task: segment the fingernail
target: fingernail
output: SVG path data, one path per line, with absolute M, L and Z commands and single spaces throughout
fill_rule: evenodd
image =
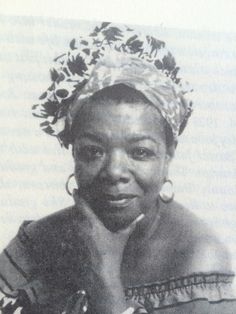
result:
M 146 215 L 142 214 L 138 216 L 136 220 L 136 222 L 138 222 L 142 220 L 145 216 Z

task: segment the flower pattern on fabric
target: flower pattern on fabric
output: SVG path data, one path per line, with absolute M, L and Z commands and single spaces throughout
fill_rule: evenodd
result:
M 133 311 L 134 314 L 152 314 L 158 312 L 162 309 L 168 309 L 168 307 L 176 307 L 181 304 L 187 304 L 193 301 L 204 300 L 211 304 L 224 301 L 226 302 L 235 301 L 235 295 L 232 286 L 234 275 L 232 274 L 208 273 L 209 274 L 200 273 L 178 278 L 173 278 L 168 280 L 136 287 L 132 287 L 125 289 L 125 293 L 127 304 Z M 40 311 L 34 310 L 34 305 L 31 309 L 29 305 L 18 298 L 14 298 L 7 296 L 0 292 L 0 313 L 7 314 L 36 314 L 40 313 L 51 314 L 71 314 L 76 313 L 78 314 L 91 313 L 89 306 L 89 300 L 88 296 L 84 290 L 79 290 L 68 298 L 64 309 L 60 310 L 50 310 L 49 306 L 45 306 L 39 307 Z M 53 302 L 53 297 L 51 301 Z
M 19 294 L 19 292 L 15 291 L 15 296 L 12 296 L 5 294 L 0 290 L 0 313 L 3 314 L 24 314 L 27 309 L 28 305 L 28 303 L 23 301 L 23 300 L 25 297 L 22 296 L 22 290 Z
M 158 72 L 163 81 L 163 76 L 168 79 L 167 81 L 173 88 L 176 93 L 176 99 L 172 96 L 170 100 L 161 101 L 161 113 L 170 125 L 175 139 L 182 132 L 192 111 L 192 102 L 186 100 L 183 96 L 192 90 L 188 84 L 178 77 L 179 68 L 176 64 L 175 60 L 171 53 L 166 49 L 164 42 L 151 36 L 145 36 L 126 26 L 117 26 L 112 23 L 104 22 L 99 26 L 95 27 L 94 31 L 85 38 L 80 36 L 78 40 L 73 39 L 70 43 L 70 48 L 68 52 L 59 56 L 55 60 L 56 66 L 50 70 L 51 78 L 51 84 L 47 90 L 41 95 L 37 104 L 33 105 L 32 110 L 34 116 L 44 119 L 40 124 L 40 126 L 44 132 L 57 137 L 62 145 L 66 147 L 71 143 L 70 133 L 67 123 L 68 110 L 76 95 L 79 95 L 85 88 L 93 73 L 97 63 L 114 52 L 137 59 L 144 64 L 152 66 L 153 75 Z M 150 79 L 145 83 L 149 86 L 143 86 L 143 75 L 145 75 L 145 68 L 143 65 L 139 85 L 137 81 L 134 87 L 141 91 L 151 89 L 159 90 L 155 79 L 152 80 L 152 76 L 149 67 L 147 67 L 146 77 Z M 98 84 L 97 91 L 100 83 L 103 89 L 104 78 L 101 71 L 96 73 L 96 83 L 94 77 L 94 84 Z M 110 67 L 108 64 L 104 64 L 104 68 Z M 127 70 L 131 64 L 127 64 Z M 159 95 L 165 90 L 165 86 Z M 113 72 L 116 77 L 118 73 Z M 184 105 L 184 110 L 180 110 Z

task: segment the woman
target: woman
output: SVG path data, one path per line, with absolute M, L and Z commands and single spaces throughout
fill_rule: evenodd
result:
M 24 222 L 18 233 L 0 256 L 0 287 L 2 292 L 1 313 L 105 313 L 236 313 L 235 297 L 231 288 L 233 277 L 228 252 L 207 226 L 181 205 L 173 200 L 172 182 L 168 179 L 168 170 L 177 145 L 178 137 L 182 132 L 192 111 L 192 103 L 187 100 L 187 90 L 184 83 L 178 76 L 178 68 L 173 57 L 165 48 L 165 43 L 150 36 L 140 36 L 127 27 L 121 28 L 108 23 L 103 23 L 86 38 L 80 38 L 78 48 L 74 39 L 70 44 L 70 51 L 56 59 L 60 67 L 51 71 L 52 85 L 40 98 L 41 103 L 33 107 L 34 115 L 45 119 L 40 125 L 44 131 L 57 137 L 64 147 L 72 146 L 74 162 L 74 174 L 77 186 L 72 193 L 76 204 L 38 221 Z

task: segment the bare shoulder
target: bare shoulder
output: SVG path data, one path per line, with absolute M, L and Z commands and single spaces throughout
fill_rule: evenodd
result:
M 163 212 L 163 230 L 170 235 L 167 236 L 171 254 L 168 256 L 171 256 L 169 262 L 176 266 L 174 272 L 183 275 L 191 273 L 208 272 L 231 272 L 231 260 L 229 252 L 225 245 L 220 240 L 209 226 L 202 220 L 192 213 L 192 212 L 176 202 L 173 202 L 171 206 L 167 206 Z

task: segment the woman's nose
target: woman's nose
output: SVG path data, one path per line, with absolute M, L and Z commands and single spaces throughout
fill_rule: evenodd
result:
M 103 168 L 102 175 L 103 179 L 107 180 L 112 183 L 121 182 L 126 183 L 128 182 L 130 178 L 130 174 L 129 169 L 127 157 L 125 154 L 120 151 L 114 151 L 108 156 L 105 164 Z

